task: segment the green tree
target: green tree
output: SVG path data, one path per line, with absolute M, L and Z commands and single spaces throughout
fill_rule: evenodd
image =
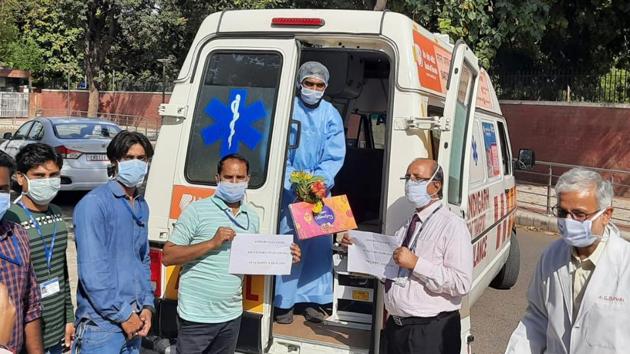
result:
M 10 53 L 10 47 L 18 38 L 19 30 L 15 22 L 15 11 L 18 6 L 18 2 L 15 0 L 0 1 L 0 65 L 7 65 L 7 58 Z
M 70 7 L 64 1 L 54 0 L 23 0 L 20 19 L 23 36 L 37 44 L 41 50 L 44 64 L 39 73 L 43 84 L 56 80 L 64 81 L 69 77 L 75 79 L 82 76 L 83 71 L 82 66 L 83 54 L 80 49 L 80 41 L 83 31 L 80 27 L 73 25 L 75 15 Z

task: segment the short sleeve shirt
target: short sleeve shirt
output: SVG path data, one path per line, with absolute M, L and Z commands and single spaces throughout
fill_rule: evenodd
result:
M 232 320 L 242 315 L 242 276 L 230 274 L 228 270 L 231 242 L 226 242 L 219 248 L 211 251 L 206 255 L 186 264 L 182 267 L 179 286 L 178 313 L 181 318 L 188 321 L 202 323 L 219 323 Z M 231 209 L 220 199 L 215 196 L 192 203 L 186 208 L 177 222 L 169 241 L 177 245 L 192 245 L 212 239 L 219 227 L 230 227 L 238 233 L 259 233 L 259 218 L 249 205 L 242 205 L 238 213 L 234 215 Z

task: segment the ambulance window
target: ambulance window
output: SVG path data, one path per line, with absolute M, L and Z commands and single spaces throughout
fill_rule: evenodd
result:
M 498 176 L 501 174 L 501 164 L 499 156 L 499 147 L 498 147 L 496 131 L 494 124 L 490 122 L 482 122 L 482 126 L 484 141 L 484 146 L 488 176 L 490 178 Z
M 502 155 L 501 157 L 503 166 L 503 171 L 505 175 L 510 175 L 511 171 L 511 156 L 508 143 L 506 131 L 503 122 L 497 122 L 499 133 L 501 147 Z
M 467 131 L 469 115 L 469 110 L 471 106 L 472 93 L 474 86 L 475 76 L 466 62 L 462 67 L 462 71 L 460 77 L 459 88 L 452 131 L 452 141 L 450 154 L 448 199 L 449 203 L 459 205 L 462 199 L 462 183 L 465 179 L 463 175 L 463 168 L 465 153 Z
M 264 184 L 266 176 L 272 126 L 282 65 L 282 56 L 274 52 L 214 52 L 208 57 L 205 67 L 204 78 L 199 93 L 195 109 L 186 161 L 185 174 L 187 180 L 191 183 L 213 185 L 218 161 L 227 154 L 237 153 L 245 157 L 250 163 L 250 188 L 258 188 Z
M 470 166 L 470 180 L 469 178 L 470 185 L 478 185 L 484 182 L 486 174 L 485 158 L 483 153 L 482 140 L 483 140 L 482 135 L 480 131 L 480 126 L 479 121 L 475 121 L 473 125 L 473 130 L 471 142 L 470 141 L 471 146 L 470 155 L 471 153 Z

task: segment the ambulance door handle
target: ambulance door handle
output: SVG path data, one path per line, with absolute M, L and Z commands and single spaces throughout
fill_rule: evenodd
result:
M 298 120 L 291 119 L 290 121 L 290 125 L 296 125 L 296 129 L 295 142 L 294 141 L 293 145 L 291 141 L 289 141 L 288 148 L 290 149 L 294 149 L 298 148 L 300 144 L 301 130 L 301 122 Z M 291 138 L 291 134 L 289 134 L 289 139 Z

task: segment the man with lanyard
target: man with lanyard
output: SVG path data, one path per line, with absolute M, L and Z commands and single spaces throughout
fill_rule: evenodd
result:
M 426 159 L 417 159 L 410 164 L 404 177 L 406 197 L 417 208 L 410 221 L 396 232 L 396 236 L 402 245 L 393 252 L 393 259 L 399 267 L 399 273 L 397 279 L 385 281 L 385 307 L 389 314 L 385 329 L 385 341 L 388 354 L 409 354 L 413 353 L 434 354 L 459 354 L 461 346 L 460 332 L 461 328 L 459 311 L 462 299 L 470 290 L 472 281 L 473 255 L 470 234 L 464 220 L 451 212 L 440 202 L 443 179 L 442 170 L 434 160 Z M 341 244 L 348 246 L 352 244 L 352 240 L 345 234 Z
M 16 318 L 11 339 L 6 346 L 11 352 L 19 352 L 23 349 L 30 354 L 43 354 L 43 348 L 41 334 L 41 314 L 40 293 L 35 274 L 30 261 L 29 233 L 21 226 L 7 220 L 6 213 L 10 206 L 10 181 L 15 168 L 14 160 L 5 153 L 0 152 L 0 215 L 1 219 L 0 224 L 0 282 L 7 287 L 9 296 L 15 307 Z
M 46 144 L 36 143 L 23 147 L 16 156 L 17 168 L 17 181 L 22 190 L 22 195 L 8 211 L 5 218 L 10 221 L 21 225 L 28 232 L 31 250 L 31 263 L 38 280 L 42 306 L 42 330 L 44 350 L 47 354 L 61 354 L 65 345 L 69 349 L 74 331 L 74 317 L 66 257 L 66 251 L 68 240 L 68 232 L 59 207 L 50 203 L 60 189 L 60 172 L 64 159 Z
M 148 169 L 148 162 L 153 154 L 153 147 L 145 136 L 136 132 L 122 131 L 115 136 L 107 147 L 107 156 L 115 168 L 114 179 L 88 193 L 75 208 L 74 217 L 78 262 L 79 283 L 77 293 L 77 328 L 73 349 L 74 353 L 96 353 L 100 354 L 139 353 L 141 338 L 149 333 L 154 307 L 154 298 L 150 278 L 150 263 L 147 224 L 149 212 L 146 202 L 137 189 L 143 182 Z
M 232 238 L 238 233 L 259 233 L 259 218 L 251 205 L 242 203 L 249 180 L 249 162 L 240 155 L 233 154 L 222 157 L 217 167 L 217 187 L 214 196 L 190 204 L 181 215 L 169 240 L 164 246 L 163 261 L 165 265 L 183 265 L 179 286 L 178 308 L 179 324 L 177 347 L 177 352 L 181 354 L 211 353 L 216 354 L 233 354 L 236 348 L 242 312 L 242 276 L 230 274 L 228 268 Z M 291 248 L 294 262 L 299 261 L 300 251 L 295 243 Z

